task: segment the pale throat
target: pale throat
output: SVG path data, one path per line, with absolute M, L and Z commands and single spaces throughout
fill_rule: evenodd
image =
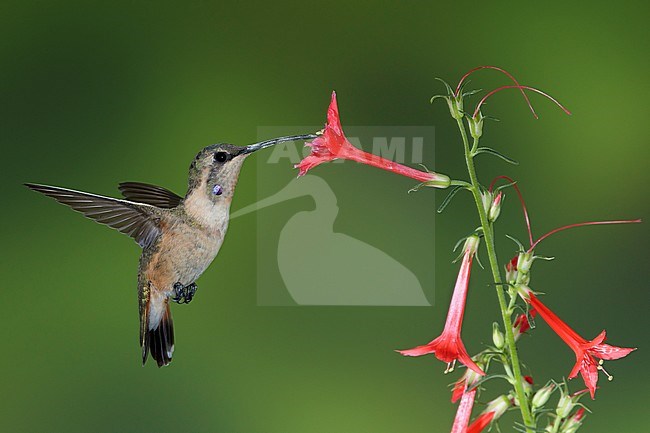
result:
M 210 230 L 217 230 L 224 234 L 228 225 L 230 205 L 232 201 L 232 194 L 229 194 L 224 191 L 223 195 L 215 197 L 207 190 L 205 181 L 187 196 L 184 201 L 184 206 L 186 214 L 196 222 Z

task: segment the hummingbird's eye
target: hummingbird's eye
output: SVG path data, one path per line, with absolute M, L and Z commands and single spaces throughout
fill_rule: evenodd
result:
M 228 160 L 228 153 L 221 151 L 214 153 L 214 161 L 222 163 Z

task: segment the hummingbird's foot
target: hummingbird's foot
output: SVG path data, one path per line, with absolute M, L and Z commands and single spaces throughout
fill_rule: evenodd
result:
M 185 303 L 188 304 L 191 302 L 195 294 L 198 287 L 195 283 L 193 283 L 185 287 Z
M 174 294 L 171 298 L 172 301 L 180 304 L 185 302 L 184 301 L 184 286 L 179 282 L 178 282 L 174 284 L 173 289 L 174 289 L 173 294 Z
M 174 291 L 171 300 L 179 304 L 187 304 L 191 302 L 197 289 L 197 284 L 193 283 L 187 286 L 183 286 L 180 282 L 176 282 L 173 287 Z

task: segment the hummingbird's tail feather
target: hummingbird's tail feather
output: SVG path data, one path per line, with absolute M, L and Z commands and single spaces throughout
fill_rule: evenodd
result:
M 169 304 L 165 301 L 164 309 L 157 324 L 151 323 L 155 318 L 148 314 L 146 315 L 147 319 L 147 323 L 144 335 L 142 348 L 143 362 L 143 366 L 146 362 L 149 352 L 152 358 L 157 362 L 158 367 L 166 366 L 171 362 L 174 349 L 174 338 L 173 321 Z

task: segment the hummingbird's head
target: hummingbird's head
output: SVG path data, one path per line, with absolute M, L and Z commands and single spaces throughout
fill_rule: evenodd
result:
M 207 195 L 213 203 L 225 202 L 229 203 L 232 198 L 242 165 L 247 156 L 256 151 L 282 142 L 317 138 L 315 134 L 282 137 L 260 142 L 246 146 L 237 146 L 225 143 L 214 144 L 206 147 L 198 153 L 190 167 L 188 192 L 186 198 L 195 192 L 204 197 Z
M 190 166 L 188 194 L 195 192 L 212 197 L 213 201 L 221 200 L 232 197 L 234 191 L 241 167 L 246 157 L 251 152 L 246 152 L 246 148 L 225 143 L 220 143 L 207 146 L 198 153 Z

